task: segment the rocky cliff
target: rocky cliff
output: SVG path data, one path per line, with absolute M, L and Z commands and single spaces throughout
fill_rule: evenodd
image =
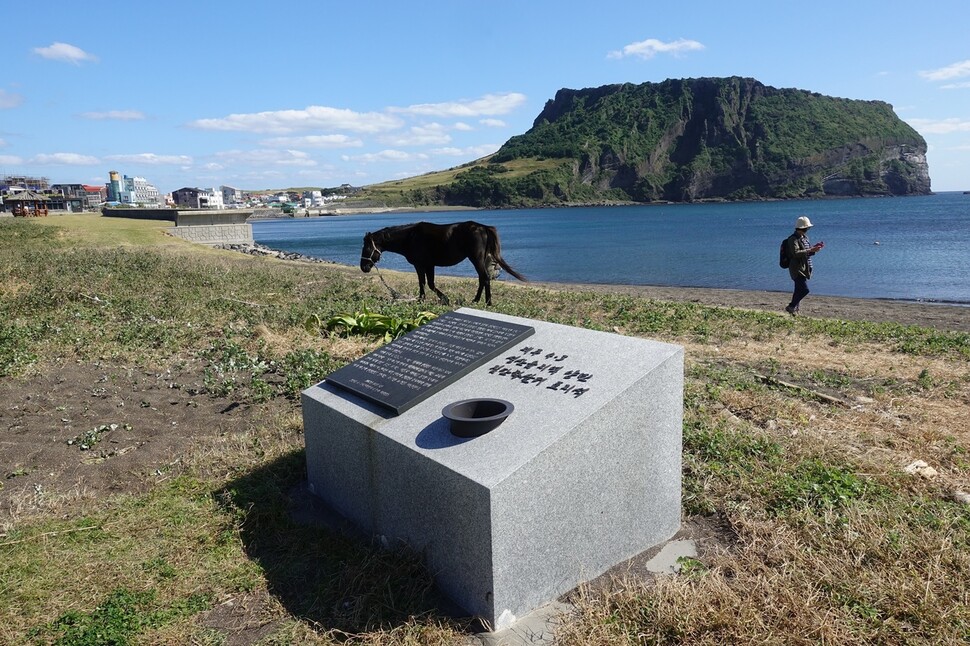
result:
M 895 114 L 888 103 L 835 98 L 797 89 L 776 89 L 746 77 L 672 80 L 656 83 L 613 85 L 581 90 L 562 89 L 545 106 L 528 132 L 511 139 L 489 160 L 492 169 L 519 159 L 562 159 L 564 172 L 544 172 L 505 191 L 512 204 L 620 199 L 640 202 L 813 197 L 832 195 L 909 195 L 930 193 L 925 140 Z

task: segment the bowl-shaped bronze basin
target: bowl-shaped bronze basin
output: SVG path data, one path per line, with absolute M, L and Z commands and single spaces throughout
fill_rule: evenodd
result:
M 513 412 L 514 407 L 510 402 L 499 399 L 477 398 L 454 402 L 444 407 L 441 414 L 450 421 L 450 428 L 453 435 L 460 437 L 477 437 L 489 432 L 499 426 Z

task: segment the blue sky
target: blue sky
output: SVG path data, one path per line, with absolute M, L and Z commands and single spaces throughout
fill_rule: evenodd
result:
M 105 184 L 109 170 L 146 178 L 165 193 L 184 186 L 259 189 L 298 186 L 364 185 L 448 168 L 488 155 L 513 135 L 524 133 L 558 89 L 695 77 L 746 76 L 778 88 L 798 88 L 832 96 L 887 102 L 929 142 L 928 158 L 933 190 L 970 190 L 970 8 L 967 0 L 912 1 L 716 2 L 461 0 L 406 2 L 184 2 L 57 1 L 4 3 L 0 62 L 0 173 L 42 175 L 57 183 Z

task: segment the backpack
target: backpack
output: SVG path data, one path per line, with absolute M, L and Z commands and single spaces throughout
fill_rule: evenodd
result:
M 790 267 L 791 258 L 789 257 L 787 249 L 787 242 L 788 238 L 784 238 L 781 243 L 779 258 L 779 267 L 786 269 Z

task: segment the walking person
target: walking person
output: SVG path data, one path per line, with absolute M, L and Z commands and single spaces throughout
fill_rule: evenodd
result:
M 784 310 L 792 316 L 796 316 L 802 299 L 809 293 L 808 281 L 811 277 L 813 269 L 812 257 L 824 247 L 824 241 L 811 246 L 807 235 L 808 231 L 813 225 L 807 216 L 799 216 L 796 221 L 794 233 L 787 238 L 785 242 L 786 252 L 790 263 L 788 267 L 790 276 L 794 282 L 794 288 L 791 301 Z

